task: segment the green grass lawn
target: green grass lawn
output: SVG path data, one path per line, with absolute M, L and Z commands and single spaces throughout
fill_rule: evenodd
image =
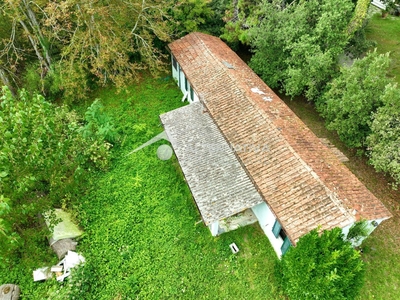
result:
M 274 262 L 277 258 L 268 241 L 258 225 L 249 226 L 216 238 L 212 237 L 209 231 L 200 221 L 201 219 L 175 158 L 165 161 L 159 160 L 156 155 L 157 147 L 167 141 L 161 141 L 129 156 L 124 156 L 138 146 L 163 130 L 158 119 L 159 114 L 180 106 L 181 93 L 172 81 L 147 80 L 138 87 L 130 89 L 128 95 L 117 95 L 112 91 L 106 91 L 98 95 L 119 123 L 124 124 L 124 143 L 120 149 L 116 149 L 116 158 L 112 168 L 107 174 L 100 174 L 91 192 L 82 199 L 78 207 L 80 221 L 85 230 L 86 234 L 78 249 L 86 255 L 87 262 L 83 270 L 85 275 L 79 283 L 83 290 L 82 299 L 177 299 L 215 299 L 217 294 L 220 299 L 274 299 L 278 298 L 273 275 Z M 239 255 L 232 255 L 229 246 L 234 241 L 240 249 Z
M 362 246 L 364 250 L 362 257 L 366 265 L 366 277 L 365 284 L 362 290 L 359 298 L 360 300 L 371 299 L 381 299 L 383 300 L 400 299 L 400 206 L 399 202 L 400 196 L 400 191 L 391 190 L 390 179 L 381 174 L 376 172 L 367 162 L 367 158 L 363 157 L 357 156 L 355 151 L 348 149 L 340 140 L 336 133 L 328 130 L 324 127 L 324 121 L 318 114 L 311 103 L 300 99 L 293 101 L 286 97 L 282 97 L 288 105 L 308 126 L 318 137 L 326 137 L 351 160 L 346 163 L 349 168 L 374 195 L 380 199 L 393 214 L 393 218 L 385 221 L 366 239 Z
M 99 91 L 95 96 L 100 99 L 119 127 L 121 143 L 114 147 L 112 165 L 108 172 L 95 174 L 91 186 L 83 197 L 74 203 L 73 209 L 85 233 L 76 250 L 86 257 L 86 264 L 77 270 L 65 283 L 57 283 L 55 279 L 42 283 L 32 283 L 32 269 L 56 263 L 56 257 L 50 250 L 44 238 L 33 244 L 38 246 L 27 251 L 8 272 L 0 275 L 0 280 L 20 284 L 23 299 L 235 299 L 281 299 L 274 276 L 274 267 L 277 257 L 258 224 L 244 227 L 217 237 L 212 237 L 209 230 L 203 224 L 175 157 L 167 161 L 160 161 L 156 155 L 157 147 L 167 141 L 160 141 L 136 153 L 125 155 L 163 130 L 158 115 L 181 106 L 181 93 L 171 79 L 152 79 L 146 78 L 138 85 L 129 88 L 127 92 L 118 93 L 113 89 Z M 240 252 L 236 255 L 232 254 L 229 246 L 233 241 L 238 245 Z
M 391 52 L 390 56 L 392 60 L 390 69 L 390 76 L 393 76 L 398 83 L 400 83 L 400 17 L 390 16 L 386 18 L 382 18 L 380 13 L 379 13 L 372 16 L 368 24 L 367 29 L 367 38 L 377 42 L 377 52 L 382 53 Z

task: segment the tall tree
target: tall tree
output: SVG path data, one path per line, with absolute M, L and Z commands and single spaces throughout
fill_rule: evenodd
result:
M 305 94 L 308 99 L 313 100 L 319 96 L 326 83 L 336 75 L 337 56 L 342 53 L 348 41 L 347 27 L 352 16 L 353 6 L 351 0 L 314 0 L 293 2 L 282 7 L 282 1 L 278 0 L 269 1 L 265 0 L 262 4 L 262 16 L 260 24 L 250 28 L 250 38 L 254 53 L 250 63 L 251 67 L 260 75 L 266 83 L 272 87 L 282 86 L 288 95 L 295 96 Z
M 389 84 L 385 89 L 381 98 L 383 106 L 377 109 L 376 113 L 373 114 L 373 119 L 371 127 L 371 132 L 367 139 L 366 143 L 370 158 L 370 162 L 376 170 L 385 172 L 391 175 L 394 180 L 394 186 L 400 186 L 400 89 L 394 84 Z
M 23 56 L 20 38 L 22 34 L 18 31 L 15 20 L 9 18 L 9 16 L 0 13 L 0 28 L 3 30 L 0 30 L 0 77 L 1 83 L 9 88 L 11 92 L 15 95 L 16 77 L 17 68 L 19 63 Z
M 25 60 L 23 66 L 30 66 L 34 61 L 40 68 L 40 79 L 46 78 L 52 90 L 64 89 L 65 95 L 74 98 L 84 97 L 92 83 L 103 84 L 111 82 L 119 87 L 139 77 L 138 71 L 145 69 L 156 74 L 166 66 L 165 55 L 165 43 L 171 40 L 172 35 L 194 30 L 212 14 L 207 0 L 186 0 L 182 1 L 170 0 L 165 1 L 159 0 L 94 0 L 86 1 L 70 0 L 48 1 L 39 0 L 29 1 L 6 0 L 0 3 L 1 16 L 0 21 L 9 25 L 3 27 L 5 38 L 0 41 L 0 74 L 3 84 L 11 86 L 13 75 L 20 71 L 12 69 L 18 66 L 17 62 Z M 13 56 L 12 63 L 8 63 L 5 57 Z M 18 43 L 20 38 L 24 43 Z
M 19 1 L 11 0 L 5 0 L 2 4 L 1 9 L 2 13 L 7 16 L 13 21 L 13 27 L 12 31 L 15 31 L 16 24 L 18 23 L 22 29 L 24 35 L 30 43 L 42 67 L 43 75 L 50 69 L 51 63 L 51 57 L 48 42 L 42 31 L 42 26 L 38 20 L 35 10 L 41 7 L 40 3 L 36 3 L 33 1 L 23 0 Z
M 366 19 L 369 7 L 370 7 L 371 1 L 369 0 L 358 0 L 355 7 L 354 13 L 351 20 L 348 25 L 347 31 L 349 36 L 351 36 L 358 30 L 362 27 Z
M 174 29 L 174 35 L 179 36 L 186 34 L 191 32 L 198 31 L 201 26 L 207 28 L 207 22 L 213 21 L 214 12 L 211 7 L 210 0 L 188 0 L 186 1 L 178 2 L 175 6 L 171 7 L 171 11 L 170 14 L 173 19 L 175 24 Z
M 60 77 L 60 88 L 65 90 L 67 94 L 76 95 L 77 89 L 83 92 L 87 89 L 87 78 L 93 77 L 100 85 L 110 81 L 121 87 L 127 82 L 136 79 L 138 70 L 147 69 L 154 73 L 160 71 L 164 65 L 162 50 L 156 47 L 155 43 L 158 41 L 169 42 L 172 29 L 170 17 L 166 13 L 168 6 L 173 6 L 173 1 L 149 0 L 124 1 L 120 0 L 94 1 L 85 2 L 73 0 L 67 1 L 50 2 L 45 9 L 48 19 L 46 23 L 47 34 L 61 50 L 61 60 L 57 71 Z
M 226 10 L 225 15 L 223 19 L 226 23 L 223 29 L 223 33 L 221 37 L 233 46 L 238 45 L 239 42 L 248 45 L 250 42 L 250 38 L 248 34 L 249 33 L 248 29 L 252 26 L 257 26 L 259 23 L 259 18 L 262 18 L 262 12 L 259 7 L 261 0 L 232 0 Z
M 392 81 L 387 76 L 390 59 L 388 54 L 379 54 L 375 51 L 368 54 L 364 59 L 356 59 L 352 67 L 342 67 L 341 74 L 328 85 L 328 90 L 317 103 L 317 108 L 326 120 L 327 129 L 336 130 L 340 138 L 348 147 L 361 147 L 365 146 L 365 139 L 370 134 L 372 120 L 371 116 L 382 104 L 382 97 L 387 85 Z

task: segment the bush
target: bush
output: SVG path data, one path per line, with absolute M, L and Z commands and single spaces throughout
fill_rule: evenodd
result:
M 333 230 L 325 231 L 320 235 L 316 229 L 305 235 L 299 240 L 296 247 L 290 249 L 282 258 L 277 268 L 283 290 L 292 299 L 300 300 L 303 299 L 354 299 L 358 294 L 363 284 L 364 276 L 364 265 L 359 252 L 352 248 L 350 242 L 344 240 L 342 232 L 340 228 L 334 228 Z
M 368 221 L 364 220 L 360 220 L 360 221 L 354 223 L 349 230 L 348 234 L 347 234 L 346 238 L 353 246 L 358 247 L 366 237 L 370 234 L 372 230 L 369 225 Z
M 88 108 L 85 114 L 85 118 L 86 124 L 80 130 L 84 137 L 88 139 L 95 140 L 105 140 L 111 143 L 115 143 L 118 139 L 118 135 L 116 130 L 113 125 L 111 118 L 105 113 L 104 108 L 100 101 L 97 98 Z

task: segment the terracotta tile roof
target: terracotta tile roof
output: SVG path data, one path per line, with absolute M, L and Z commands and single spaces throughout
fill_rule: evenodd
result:
M 207 108 L 211 116 L 227 140 L 232 145 L 255 145 L 268 148 L 268 152 L 258 151 L 240 151 L 236 153 L 262 196 L 274 212 L 294 245 L 300 236 L 319 226 L 323 229 L 330 229 L 334 227 L 344 227 L 361 218 L 369 220 L 389 218 L 391 214 L 385 207 L 327 147 L 311 131 L 263 81 L 223 42 L 218 38 L 200 33 L 192 33 L 168 45 L 193 88 Z M 227 63 L 234 67 L 228 69 Z
M 161 115 L 160 117 L 174 150 L 186 179 L 206 226 L 210 224 L 236 214 L 263 202 L 263 200 L 234 154 L 234 152 L 200 102 L 196 102 Z

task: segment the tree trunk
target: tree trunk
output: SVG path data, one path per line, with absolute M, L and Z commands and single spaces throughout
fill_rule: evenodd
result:
M 51 58 L 49 52 L 48 46 L 46 44 L 46 40 L 44 37 L 39 24 L 37 21 L 35 14 L 30 7 L 26 0 L 23 0 L 23 5 L 24 3 L 25 10 L 22 9 L 22 10 L 24 14 L 27 18 L 30 26 L 37 37 L 40 44 L 43 50 L 44 58 L 46 61 L 47 68 L 49 68 L 51 64 Z
M 19 21 L 25 32 L 31 44 L 34 49 L 37 56 L 39 60 L 42 65 L 42 67 L 44 66 L 47 72 L 48 69 L 49 71 L 50 66 L 47 62 L 43 57 L 39 50 L 39 49 L 35 40 L 24 21 L 21 20 Z
M 14 97 L 16 96 L 16 93 L 14 88 L 11 84 L 5 71 L 1 68 L 0 69 L 0 78 L 3 84 L 8 87 Z
M 366 21 L 367 14 L 370 4 L 371 0 L 358 0 L 356 6 L 354 10 L 353 16 L 349 23 L 347 30 L 349 38 L 350 36 L 351 38 L 353 34 L 363 26 L 365 19 Z

